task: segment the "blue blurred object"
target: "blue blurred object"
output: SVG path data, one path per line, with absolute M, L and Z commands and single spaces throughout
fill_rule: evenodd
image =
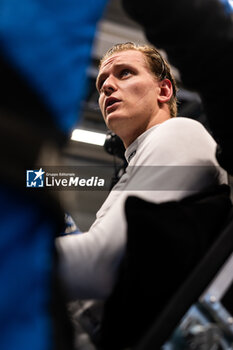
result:
M 97 21 L 101 16 L 107 0 L 55 0 L 19 0 L 1 0 L 0 5 L 0 48 L 11 64 L 18 69 L 21 74 L 37 92 L 54 113 L 57 124 L 63 131 L 69 132 L 79 119 L 80 103 L 84 95 L 86 86 L 86 71 L 90 61 L 92 45 Z
M 63 139 L 59 141 L 59 133 L 68 137 L 71 130 L 79 120 L 81 102 L 86 90 L 86 71 L 90 62 L 92 46 L 97 22 L 102 14 L 106 0 L 1 0 L 0 5 L 0 67 L 3 75 L 2 84 L 3 90 L 0 108 L 2 165 L 0 192 L 1 204 L 0 219 L 0 279 L 0 338 L 1 350 L 72 350 L 71 343 L 63 316 L 66 302 L 58 297 L 63 292 L 53 287 L 57 286 L 54 274 L 55 253 L 54 238 L 61 230 L 62 212 L 57 199 L 48 193 L 35 188 L 33 193 L 25 187 L 26 179 L 24 179 L 25 169 L 36 169 L 36 163 L 45 147 L 47 155 L 52 150 L 47 146 L 51 144 L 62 145 Z M 56 313 L 52 315 L 51 309 Z
M 1 258 L 0 267 L 0 274 L 1 278 L 0 289 L 0 342 L 2 350 L 11 350 L 15 349 L 24 350 L 40 350 L 51 349 L 52 343 L 52 323 L 49 308 L 52 293 L 51 286 L 51 275 L 52 271 L 54 231 L 56 226 L 52 219 L 48 219 L 48 216 L 44 214 L 43 208 L 36 202 L 32 203 L 30 198 L 19 197 L 13 190 L 6 190 L 1 187 L 0 191 L 2 204 L 0 214 L 1 229 L 0 240 L 0 254 Z

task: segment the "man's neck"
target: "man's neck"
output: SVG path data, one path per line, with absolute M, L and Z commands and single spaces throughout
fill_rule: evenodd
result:
M 142 134 L 154 126 L 162 123 L 166 121 L 167 120 L 171 119 L 171 118 L 170 114 L 164 113 L 159 113 L 156 118 L 152 119 L 149 123 L 145 125 L 140 129 L 135 132 L 134 135 L 129 135 L 129 137 L 126 137 L 123 139 L 122 140 L 124 144 L 125 148 L 128 148 L 130 144 L 131 144 Z

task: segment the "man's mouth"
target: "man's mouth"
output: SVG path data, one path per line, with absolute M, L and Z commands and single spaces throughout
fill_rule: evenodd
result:
M 110 97 L 106 99 L 105 104 L 105 108 L 106 112 L 109 112 L 117 106 L 117 103 L 121 102 L 120 101 L 119 99 L 112 97 Z

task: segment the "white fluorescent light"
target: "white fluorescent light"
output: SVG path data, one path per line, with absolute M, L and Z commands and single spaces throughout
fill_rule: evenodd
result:
M 96 145 L 103 146 L 106 138 L 106 134 L 79 129 L 75 129 L 72 133 L 71 140 L 87 143 L 88 143 Z

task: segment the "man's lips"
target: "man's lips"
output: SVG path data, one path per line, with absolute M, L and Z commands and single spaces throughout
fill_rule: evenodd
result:
M 105 108 L 106 112 L 109 112 L 117 106 L 119 102 L 122 102 L 118 99 L 113 97 L 110 97 L 106 99 L 105 104 Z
M 120 101 L 116 102 L 114 104 L 110 105 L 106 108 L 106 114 L 108 115 L 114 111 L 118 106 L 120 102 Z

